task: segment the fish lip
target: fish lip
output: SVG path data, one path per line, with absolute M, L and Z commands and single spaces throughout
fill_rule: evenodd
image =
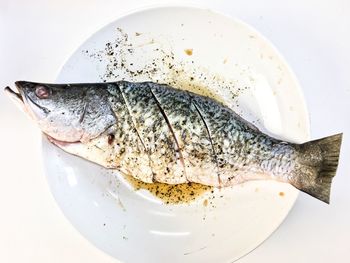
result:
M 8 92 L 20 99 L 24 105 L 27 101 L 27 103 L 32 104 L 43 111 L 47 115 L 50 111 L 46 108 L 38 104 L 29 96 L 24 92 L 23 87 L 30 82 L 22 81 L 16 81 L 15 83 L 16 87 L 19 92 L 17 93 L 9 88 L 10 87 L 6 87 L 5 89 L 7 88 L 9 89 Z
M 6 93 L 10 94 L 9 95 L 14 97 L 19 100 L 23 103 L 24 103 L 23 96 L 20 92 L 18 93 L 13 90 L 9 87 L 8 86 L 4 88 L 6 89 L 4 89 Z M 17 81 L 16 83 L 17 89 L 20 90 L 18 84 L 17 86 Z

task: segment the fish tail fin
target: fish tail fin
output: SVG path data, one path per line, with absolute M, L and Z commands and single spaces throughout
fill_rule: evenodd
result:
M 342 134 L 338 134 L 331 136 L 308 142 L 298 145 L 299 156 L 295 171 L 295 175 L 290 183 L 300 190 L 328 204 L 329 204 L 331 187 L 332 180 L 336 173 L 339 157 L 342 138 Z

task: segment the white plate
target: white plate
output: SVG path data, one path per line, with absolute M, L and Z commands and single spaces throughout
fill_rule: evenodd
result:
M 124 78 L 132 80 L 157 80 L 161 82 L 175 81 L 175 86 L 182 86 L 186 83 L 194 83 L 207 86 L 223 101 L 261 128 L 279 137 L 298 142 L 309 140 L 309 128 L 308 115 L 300 88 L 293 74 L 284 60 L 270 43 L 252 28 L 238 21 L 210 11 L 191 7 L 160 7 L 139 11 L 120 18 L 95 33 L 68 59 L 57 78 L 57 82 L 100 82 L 102 78 L 109 80 Z M 113 173 L 79 158 L 66 154 L 43 139 L 43 155 L 46 174 L 54 196 L 66 216 L 83 235 L 99 248 L 123 262 L 232 262 L 252 250 L 268 237 L 281 223 L 295 202 L 298 191 L 286 184 L 271 182 L 251 182 L 238 186 L 206 193 L 189 204 L 167 205 L 144 190 L 136 191 L 117 173 Z M 142 73 L 133 76 L 126 68 L 133 71 L 144 69 Z M 108 55 L 103 50 L 111 47 L 115 53 Z M 106 77 L 106 66 L 115 74 Z M 114 68 L 114 62 L 119 67 L 122 59 L 124 68 Z M 208 206 L 204 206 L 204 200 L 209 198 Z M 128 51 L 127 44 L 133 45 Z M 111 42 L 111 46 L 106 46 L 106 42 Z M 128 39 L 123 39 L 127 33 Z

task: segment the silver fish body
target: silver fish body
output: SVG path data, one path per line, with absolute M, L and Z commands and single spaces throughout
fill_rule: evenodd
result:
M 219 187 L 234 185 L 250 180 L 275 180 L 292 184 L 299 189 L 325 202 L 329 202 L 330 186 L 337 167 L 341 141 L 341 134 L 302 144 L 293 144 L 273 138 L 261 132 L 253 125 L 243 119 L 229 108 L 213 99 L 186 91 L 175 89 L 169 86 L 150 82 L 138 83 L 121 81 L 113 83 L 93 84 L 44 84 L 28 82 L 16 82 L 20 95 L 6 89 L 14 97 L 21 98 L 26 110 L 52 142 L 66 151 L 84 158 L 108 168 L 117 169 L 147 183 L 156 181 L 171 184 L 194 182 Z

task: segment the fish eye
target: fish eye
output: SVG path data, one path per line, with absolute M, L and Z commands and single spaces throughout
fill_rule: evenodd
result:
M 35 93 L 37 97 L 41 99 L 45 99 L 49 97 L 49 89 L 47 87 L 39 85 L 35 89 Z

